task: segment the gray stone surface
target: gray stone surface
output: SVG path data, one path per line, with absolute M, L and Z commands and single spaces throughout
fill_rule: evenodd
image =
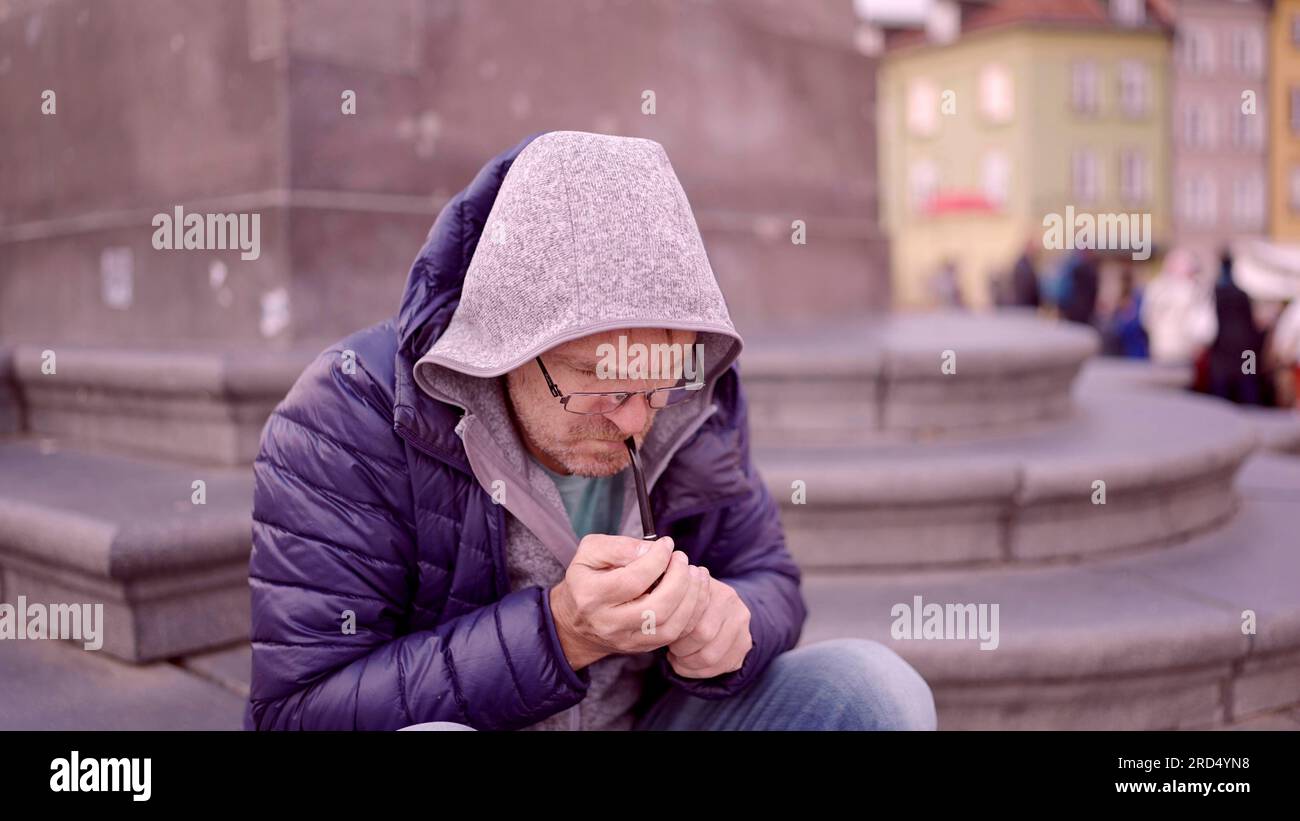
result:
M 1230 723 L 1212 728 L 1218 730 L 1293 731 L 1300 731 L 1300 709 L 1283 709 L 1254 715 L 1238 719 Z
M 1300 454 L 1300 411 L 1295 409 L 1261 408 L 1244 406 L 1237 408 L 1256 428 L 1264 447 L 1286 453 Z
M 775 446 L 832 445 L 917 441 L 992 430 L 1014 430 L 1027 424 L 1062 418 L 1069 413 L 1071 385 L 1085 359 L 1099 346 L 1094 332 L 1009 311 L 990 316 L 954 312 L 872 317 L 852 322 L 828 322 L 808 331 L 784 329 L 747 335 L 741 366 L 750 403 L 750 422 L 756 444 Z M 951 351 L 956 370 L 944 372 L 945 351 Z
M 159 347 L 181 340 L 196 344 L 258 339 L 268 346 L 335 338 L 394 313 L 407 270 L 438 210 L 489 158 L 537 130 L 574 129 L 651 138 L 663 143 L 685 187 L 739 327 L 860 315 L 889 304 L 888 252 L 877 218 L 874 60 L 854 48 L 855 19 L 849 2 L 648 1 L 547 4 L 512 0 L 491 11 L 476 0 L 393 0 L 367 5 L 344 0 L 251 0 L 223 4 L 178 0 L 161 9 L 124 0 L 6 2 L 0 54 L 14 55 L 0 117 L 8 159 L 0 203 L 0 331 L 7 340 L 33 343 Z M 154 250 L 150 218 L 175 206 L 206 213 L 252 212 L 262 215 L 262 257 L 244 262 L 238 252 Z M 116 308 L 102 298 L 101 254 L 108 249 L 128 249 L 132 300 Z M 278 295 L 287 309 L 284 322 L 264 323 L 263 300 Z M 44 89 L 58 91 L 57 115 L 38 114 Z M 809 242 L 791 244 L 791 223 L 804 220 Z M 356 92 L 356 115 L 341 112 L 342 91 Z M 642 113 L 645 91 L 655 93 L 654 113 Z M 224 279 L 211 276 L 213 263 L 226 266 Z
M 1240 514 L 1228 525 L 1173 548 L 1067 566 L 919 573 L 807 572 L 804 583 L 811 614 L 802 639 L 804 644 L 844 635 L 881 640 L 912 662 L 935 688 L 942 728 L 1086 728 L 1143 729 L 1210 726 L 1262 711 L 1300 705 L 1300 551 L 1295 550 L 1296 500 L 1280 496 L 1264 500 L 1247 494 Z M 999 604 L 999 647 L 982 651 L 975 640 L 904 640 L 890 637 L 893 605 L 912 602 L 915 595 L 930 604 Z M 1261 453 L 1242 476 L 1286 494 L 1300 492 L 1300 460 Z M 1244 610 L 1256 612 L 1257 633 L 1247 636 L 1242 630 Z
M 220 685 L 244 698 L 248 697 L 251 678 L 251 645 L 246 640 L 227 647 L 182 658 L 179 663 L 184 668 L 194 674 Z
M 0 641 L 0 730 L 242 730 L 243 697 L 164 662 L 132 666 L 66 642 L 40 640 Z
M 804 567 L 920 567 L 937 565 L 1058 560 L 1173 543 L 1226 522 L 1237 506 L 1232 477 L 1257 444 L 1255 428 L 1221 403 L 1153 392 L 1134 396 L 1096 385 L 1078 398 L 1076 411 L 1060 422 L 993 436 L 917 444 L 884 444 L 834 447 L 762 447 L 754 455 L 773 496 L 779 501 L 791 549 Z M 805 482 L 805 504 L 793 504 L 792 483 Z M 1105 505 L 1093 503 L 1096 481 L 1105 482 Z
M 257 452 L 261 430 L 274 406 L 281 400 L 316 351 L 227 350 L 220 351 L 146 350 L 18 346 L 13 355 L 13 373 L 24 405 L 27 429 L 34 434 L 68 439 L 80 443 L 195 462 L 231 465 L 251 463 Z M 55 373 L 44 372 L 45 350 L 54 352 Z
M 104 603 L 107 624 L 104 652 L 135 661 L 169 657 L 247 637 L 249 615 L 247 565 L 251 541 L 251 469 L 193 466 L 79 450 L 66 450 L 51 440 L 18 440 L 0 444 L 0 564 L 6 597 L 27 595 L 31 601 Z M 205 482 L 206 504 L 192 504 L 195 480 Z

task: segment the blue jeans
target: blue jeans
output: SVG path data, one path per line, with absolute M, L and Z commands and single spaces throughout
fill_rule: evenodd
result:
M 932 692 L 920 675 L 891 649 L 869 639 L 830 639 L 780 653 L 752 686 L 727 699 L 709 700 L 691 696 L 674 687 L 660 697 L 634 727 L 638 730 L 935 730 L 937 722 Z
M 659 698 L 635 725 L 634 730 L 935 730 L 937 721 L 932 692 L 920 675 L 894 651 L 872 640 L 843 638 L 827 640 L 789 650 L 779 655 L 753 684 L 733 697 L 719 700 L 701 699 L 673 687 Z M 473 728 L 453 722 L 431 722 L 404 728 L 410 730 L 468 730 Z

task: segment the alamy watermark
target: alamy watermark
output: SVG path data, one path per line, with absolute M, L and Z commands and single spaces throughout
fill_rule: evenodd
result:
M 602 343 L 596 347 L 597 358 L 596 373 L 598 379 L 667 379 L 700 382 L 704 371 L 704 344 L 658 343 L 628 343 L 626 335 L 619 335 L 617 347 L 611 343 Z
M 51 775 L 49 784 L 51 792 L 123 792 L 130 793 L 134 802 L 148 801 L 151 797 L 151 758 L 81 758 L 78 750 L 72 750 L 67 758 L 59 757 L 52 760 L 50 765 Z
M 260 214 L 236 213 L 216 214 L 184 213 L 182 206 L 176 205 L 173 214 L 161 213 L 155 215 L 151 223 L 155 230 L 152 239 L 152 246 L 157 250 L 241 250 L 241 260 L 257 260 L 260 256 Z
M 0 640 L 11 639 L 35 639 L 80 640 L 86 650 L 100 650 L 103 644 L 103 604 L 52 603 L 47 605 L 34 602 L 29 604 L 25 596 L 19 595 L 15 604 L 0 601 Z
M 1044 248 L 1050 250 L 1130 250 L 1134 261 L 1149 260 L 1152 250 L 1151 213 L 1076 213 L 1073 206 L 1067 206 L 1065 214 L 1049 213 L 1043 217 L 1044 234 L 1043 239 Z
M 981 639 L 980 650 L 995 650 L 999 645 L 999 604 L 924 603 L 921 595 L 915 595 L 911 604 L 901 603 L 893 605 L 889 614 L 895 619 L 891 625 L 891 635 L 895 640 L 932 639 L 960 640 L 965 639 Z

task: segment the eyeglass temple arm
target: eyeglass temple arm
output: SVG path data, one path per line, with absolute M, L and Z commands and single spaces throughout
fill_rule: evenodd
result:
M 539 354 L 535 359 L 548 385 L 551 395 L 556 398 L 560 398 L 562 394 L 552 379 L 544 365 Z

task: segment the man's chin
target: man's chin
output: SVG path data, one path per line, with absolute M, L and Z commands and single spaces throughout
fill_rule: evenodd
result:
M 627 466 L 628 458 L 625 447 L 622 442 L 606 443 L 593 439 L 567 451 L 559 461 L 573 474 L 592 478 L 610 476 L 619 472 Z

